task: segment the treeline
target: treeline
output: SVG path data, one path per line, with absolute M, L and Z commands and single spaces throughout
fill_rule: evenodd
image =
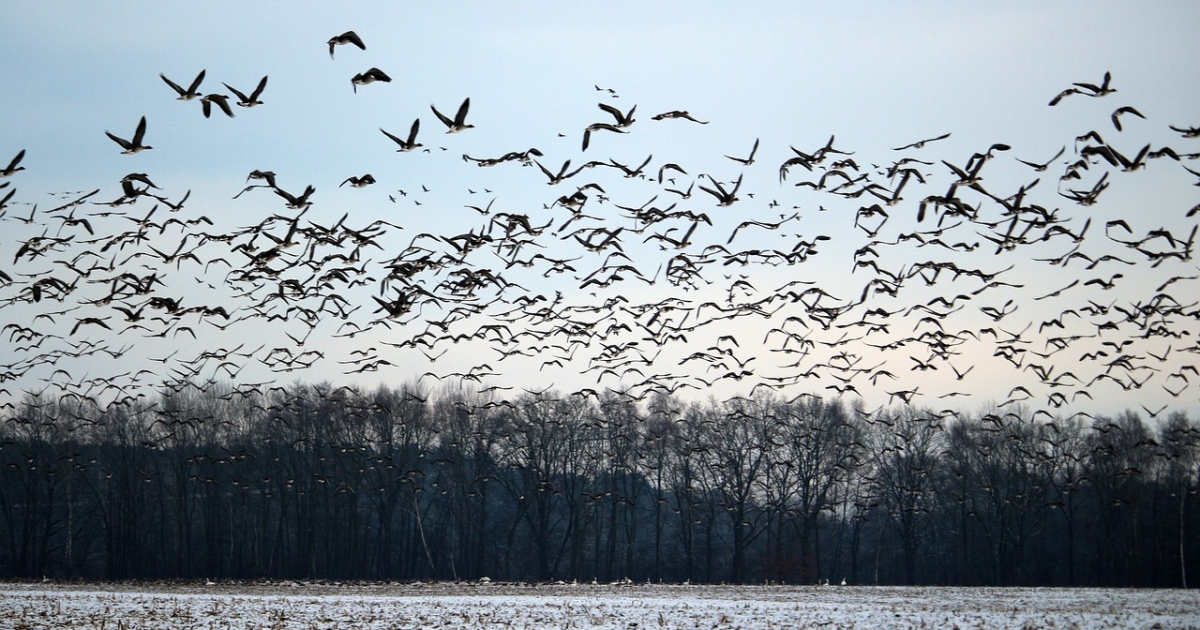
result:
M 162 392 L 157 399 L 99 409 L 87 400 L 25 398 L 0 425 L 0 576 L 11 578 L 238 578 L 600 580 L 803 583 L 1001 585 L 1187 586 L 1187 569 L 1200 566 L 1199 426 L 1181 413 L 1147 421 L 1131 411 L 1108 417 L 1057 417 L 1012 405 L 967 416 L 912 407 L 884 408 L 871 413 L 812 396 L 788 400 L 767 396 L 687 404 L 664 394 L 638 401 L 618 392 L 577 394 L 523 393 L 507 401 L 475 392 L 447 391 L 428 396 L 414 386 L 365 390 L 299 383 L 262 392 L 223 386 Z

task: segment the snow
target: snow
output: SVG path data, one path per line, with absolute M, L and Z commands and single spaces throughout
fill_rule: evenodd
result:
M 974 628 L 1200 628 L 1200 595 L 1196 591 L 1162 590 L 903 587 L 694 586 L 676 585 L 362 584 L 304 584 L 287 582 L 223 584 L 0 584 L 0 627 L 27 630 L 58 628 L 137 629 L 245 628 L 250 629 L 294 629 L 573 628 L 597 630 L 640 628 L 718 629 L 723 628 L 936 628 L 968 630 Z

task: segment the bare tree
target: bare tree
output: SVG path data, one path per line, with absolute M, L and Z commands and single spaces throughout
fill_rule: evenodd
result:
M 897 413 L 881 412 L 876 414 L 872 430 L 868 434 L 868 443 L 875 458 L 875 478 L 881 504 L 899 536 L 902 552 L 904 581 L 909 584 L 917 584 L 917 561 L 926 533 L 926 521 L 934 506 L 933 494 L 933 472 L 939 463 L 939 455 L 943 450 L 944 435 L 940 417 L 928 411 L 907 407 Z
M 1187 550 L 1186 545 L 1186 504 L 1188 496 L 1195 495 L 1200 487 L 1200 428 L 1182 413 L 1174 411 L 1160 428 L 1159 435 L 1159 450 L 1157 455 L 1165 459 L 1167 482 L 1171 487 L 1171 494 L 1176 498 L 1178 505 L 1178 544 L 1180 587 L 1188 589 L 1186 563 Z

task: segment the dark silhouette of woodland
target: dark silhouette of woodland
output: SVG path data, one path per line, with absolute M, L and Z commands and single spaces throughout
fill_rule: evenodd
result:
M 870 412 L 820 397 L 759 397 L 684 403 L 662 393 L 638 402 L 621 393 L 525 393 L 507 400 L 464 390 L 422 391 L 414 385 L 370 390 L 299 383 L 262 392 L 217 385 L 162 391 L 156 401 L 104 407 L 27 397 L 0 431 L 0 576 L 10 578 L 197 579 L 234 578 L 508 580 L 758 582 L 875 584 L 1185 586 L 1187 569 L 1198 565 L 1200 426 L 1182 413 L 1149 420 L 1130 410 L 1109 416 L 1054 417 L 1016 405 L 959 415 L 904 405 Z

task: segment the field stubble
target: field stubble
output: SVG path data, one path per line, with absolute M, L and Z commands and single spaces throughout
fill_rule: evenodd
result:
M 902 587 L 695 586 L 691 585 L 474 584 L 259 583 L 215 584 L 0 584 L 0 626 L 17 630 L 68 628 L 112 630 L 241 628 L 262 629 L 573 628 L 600 630 L 623 628 L 961 628 L 1200 628 L 1200 592 L 1167 590 Z

